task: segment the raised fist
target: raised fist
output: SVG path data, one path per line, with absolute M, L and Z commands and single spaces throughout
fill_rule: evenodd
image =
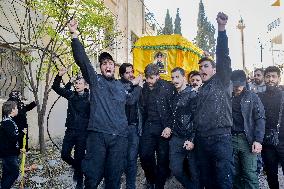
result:
M 77 31 L 78 26 L 78 22 L 76 20 L 72 19 L 68 24 L 67 22 L 67 25 L 69 29 L 69 31 L 73 33 Z
M 219 12 L 216 19 L 218 24 L 221 25 L 226 25 L 228 20 L 228 16 L 224 13 L 223 12 Z

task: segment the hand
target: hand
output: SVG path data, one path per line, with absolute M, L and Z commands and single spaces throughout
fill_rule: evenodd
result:
M 21 131 L 25 134 L 27 134 L 27 128 L 25 128 Z
M 72 19 L 72 21 L 71 19 L 69 23 L 67 23 L 67 25 L 68 27 L 70 32 L 73 33 L 75 33 L 77 30 L 78 26 L 78 22 L 76 20 Z
M 64 75 L 67 71 L 67 69 L 65 68 L 61 68 L 58 72 L 58 74 L 60 77 Z
M 223 12 L 219 12 L 216 19 L 218 24 L 218 31 L 225 31 L 225 25 L 226 25 L 228 20 L 228 16 L 224 13 Z
M 22 153 L 26 153 L 26 149 L 20 149 L 21 154 Z
M 165 138 L 169 138 L 171 135 L 171 129 L 168 127 L 166 127 L 163 131 L 161 135 L 161 136 Z
M 252 152 L 255 153 L 260 153 L 262 149 L 262 145 L 258 142 L 253 142 L 252 148 Z
M 141 83 L 141 81 L 143 81 L 142 75 L 138 75 L 135 79 L 131 80 L 131 81 L 133 85 L 137 85 Z
M 76 77 L 71 77 L 69 82 L 72 83 L 76 81 Z
M 192 150 L 194 147 L 194 145 L 191 141 L 187 140 L 184 142 L 183 148 L 186 148 L 186 150 Z

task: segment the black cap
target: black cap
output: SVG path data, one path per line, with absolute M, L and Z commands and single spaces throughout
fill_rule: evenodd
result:
M 107 52 L 102 52 L 99 56 L 98 60 L 100 64 L 101 65 L 103 61 L 107 59 L 110 60 L 114 61 L 112 56 Z
M 232 82 L 234 87 L 237 86 L 246 86 L 246 75 L 244 71 L 242 70 L 236 70 L 232 72 L 231 79 Z

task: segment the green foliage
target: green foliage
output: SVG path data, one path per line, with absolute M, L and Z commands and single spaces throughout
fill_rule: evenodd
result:
M 105 6 L 103 1 L 99 0 L 31 0 L 29 6 L 35 11 L 41 12 L 44 16 L 43 20 L 37 25 L 37 29 L 33 36 L 33 40 L 36 41 L 43 38 L 48 39 L 47 42 L 48 46 L 44 46 L 43 48 L 48 47 L 44 53 L 51 54 L 44 57 L 50 61 L 50 56 L 56 56 L 57 60 L 54 62 L 60 65 L 57 66 L 63 66 L 61 64 L 70 64 L 72 62 L 72 56 L 70 46 L 70 36 L 66 26 L 67 22 L 74 17 L 79 23 L 80 36 L 86 47 L 86 52 L 93 52 L 99 48 L 103 49 L 111 46 L 115 37 L 120 34 L 114 31 L 114 21 L 113 16 Z M 75 71 L 78 69 L 74 66 Z
M 175 34 L 179 34 L 182 35 L 181 28 L 181 19 L 179 13 L 179 9 L 178 7 L 175 20 L 174 25 L 175 25 L 174 32 Z
M 209 52 L 211 56 L 214 56 L 215 52 L 216 40 L 214 37 L 215 33 L 215 29 L 213 25 L 209 22 L 205 14 L 205 11 L 204 6 L 202 0 L 201 0 L 199 4 L 199 11 L 197 23 L 198 28 L 197 32 L 197 36 L 195 38 L 195 43 L 197 46 L 205 51 Z
M 166 35 L 170 35 L 173 34 L 173 27 L 172 18 L 169 13 L 169 9 L 167 9 L 167 11 L 165 19 L 165 24 L 163 29 L 162 34 Z

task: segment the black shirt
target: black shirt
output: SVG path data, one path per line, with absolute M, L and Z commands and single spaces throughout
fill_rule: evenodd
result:
M 265 92 L 261 93 L 259 93 L 259 96 L 264 106 L 265 110 L 266 121 L 265 130 L 267 134 L 270 130 L 271 129 L 276 129 L 278 123 L 280 107 L 281 99 L 281 91 L 279 88 L 273 87 L 267 87 L 267 89 Z M 280 128 L 281 131 L 283 128 L 283 121 Z M 283 118 L 282 116 L 282 119 L 284 122 Z M 280 132 L 283 133 L 284 133 L 284 132 Z
M 125 110 L 126 115 L 127 117 L 128 125 L 132 125 L 134 124 L 138 125 L 139 120 L 138 117 L 139 117 L 138 112 L 138 102 L 140 94 L 140 93 L 135 94 L 138 95 L 136 104 L 130 105 L 126 105 Z M 140 90 L 143 89 L 139 86 L 135 86 L 129 81 L 123 78 L 120 79 L 120 80 L 124 86 L 126 91 L 129 93 L 132 93 L 135 88 L 139 88 Z
M 241 102 L 244 92 L 243 92 L 238 96 L 233 96 L 232 101 L 232 107 L 233 123 L 232 133 L 239 133 L 244 132 L 244 120 L 241 109 Z
M 149 93 L 147 101 L 147 122 L 158 123 L 160 123 L 161 122 L 159 114 L 157 107 L 158 90 L 158 86 L 156 86 L 151 90 L 149 90 Z

